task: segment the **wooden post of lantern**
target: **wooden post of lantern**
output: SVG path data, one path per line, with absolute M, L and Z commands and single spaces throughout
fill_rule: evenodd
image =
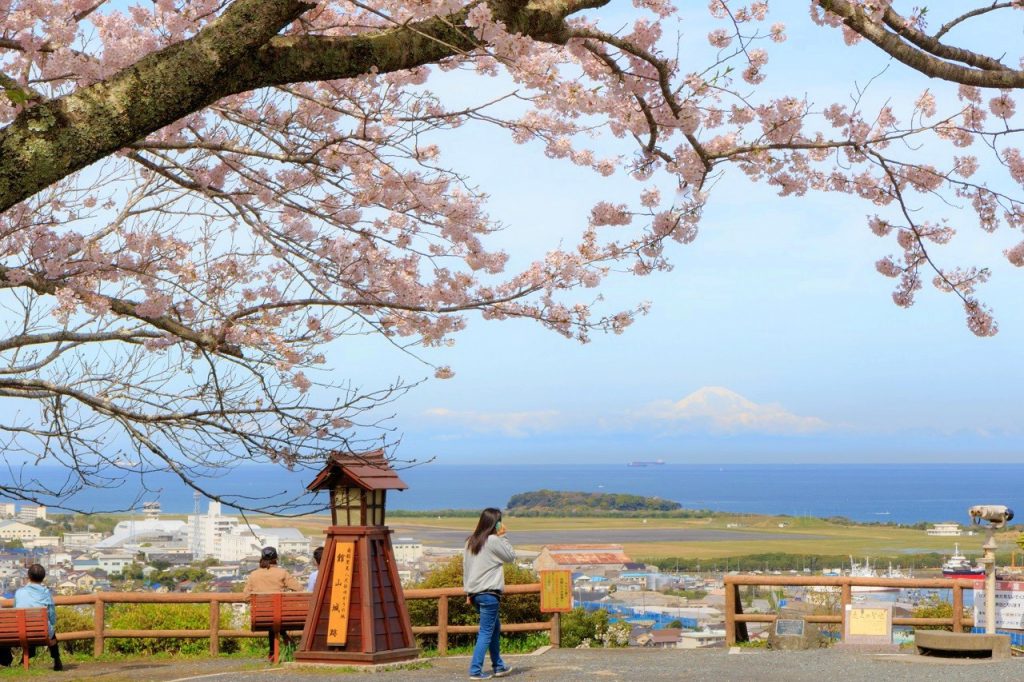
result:
M 386 490 L 403 490 L 408 487 L 388 464 L 382 450 L 360 455 L 336 453 L 330 456 L 327 465 L 307 487 L 309 491 L 329 490 L 333 525 L 326 530 L 325 545 L 302 639 L 294 657 L 298 661 L 355 664 L 373 664 L 413 659 L 418 656 L 391 545 L 390 531 L 385 525 Z

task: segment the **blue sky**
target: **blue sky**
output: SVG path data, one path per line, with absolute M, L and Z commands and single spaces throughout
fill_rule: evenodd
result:
M 731 172 L 715 189 L 696 242 L 670 249 L 675 271 L 639 279 L 620 277 L 602 289 L 612 308 L 650 299 L 653 310 L 621 336 L 599 336 L 584 347 L 525 322 L 482 322 L 474 319 L 452 348 L 426 353 L 427 360 L 454 367 L 455 379 L 425 383 L 396 404 L 393 425 L 403 436 L 400 458 L 436 456 L 440 462 L 618 461 L 657 456 L 673 462 L 744 461 L 781 462 L 916 462 L 1017 460 L 1024 446 L 1020 424 L 1024 319 L 1020 304 L 1024 274 L 1007 265 L 1000 252 L 1020 239 L 1018 234 L 985 235 L 966 225 L 947 256 L 955 263 L 992 265 L 994 277 L 981 294 L 996 312 L 1002 331 L 993 339 L 978 339 L 967 330 L 960 306 L 951 297 L 926 289 L 909 311 L 891 304 L 891 281 L 875 273 L 874 261 L 895 251 L 893 243 L 873 237 L 864 221 L 870 205 L 835 195 L 783 199 Z M 491 195 L 490 211 L 510 227 L 499 239 L 519 264 L 539 255 L 581 228 L 594 201 L 637 191 L 621 176 L 607 182 L 565 164 L 548 161 L 537 148 L 516 147 L 493 131 L 468 131 L 443 153 Z M 782 93 L 797 83 L 817 104 L 848 100 L 849 93 L 888 64 L 871 46 L 844 47 L 838 33 L 811 25 L 804 3 L 790 3 L 789 42 L 771 51 L 768 83 Z M 410 379 L 428 376 L 429 369 L 380 345 L 347 343 L 330 357 L 369 385 L 397 375 Z M 869 91 L 868 99 L 912 102 L 925 88 L 944 89 L 894 63 Z M 702 5 L 684 17 L 682 30 L 697 49 L 710 27 Z M 432 86 L 458 94 L 459 81 Z M 630 6 L 618 2 L 615 11 L 628 16 Z
M 1009 266 L 1000 252 L 1020 240 L 1020 234 L 987 235 L 965 225 L 947 257 L 950 263 L 991 265 L 994 277 L 980 294 L 994 309 L 1002 331 L 992 339 L 980 339 L 968 332 L 957 300 L 927 288 L 910 311 L 891 304 L 892 281 L 875 273 L 874 261 L 895 251 L 892 241 L 877 239 L 866 227 L 867 203 L 836 195 L 783 198 L 731 171 L 716 185 L 695 243 L 669 247 L 676 270 L 643 278 L 615 277 L 601 290 L 611 311 L 651 300 L 651 311 L 620 336 L 597 336 L 584 347 L 526 321 L 486 322 L 474 318 L 450 348 L 423 351 L 425 361 L 454 368 L 456 376 L 448 381 L 428 380 L 391 406 L 391 425 L 402 438 L 399 458 L 437 458 L 441 463 L 612 462 L 659 457 L 674 462 L 922 462 L 1019 460 L 1024 447 L 1022 403 L 1024 330 L 1024 273 Z M 540 147 L 512 145 L 505 133 L 470 125 L 441 140 L 444 160 L 463 171 L 490 196 L 489 212 L 509 227 L 491 242 L 511 252 L 511 270 L 578 236 L 594 203 L 602 199 L 634 201 L 640 187 L 619 175 L 606 180 L 568 164 L 546 159 Z M 786 21 L 790 41 L 770 48 L 768 92 L 803 95 L 820 105 L 847 100 L 854 89 L 884 71 L 868 91 L 865 101 L 909 104 L 927 87 L 946 97 L 955 89 L 889 63 L 873 46 L 845 47 L 838 32 L 811 24 L 805 2 L 774 2 L 771 21 Z M 433 369 L 377 338 L 343 338 L 327 350 L 330 379 L 375 388 L 398 377 L 413 381 L 433 375 Z M 506 82 L 447 72 L 428 83 L 450 101 L 486 99 L 505 90 Z M 704 36 L 714 27 L 702 1 L 681 16 L 682 58 L 702 67 L 711 51 Z M 970 40 L 1017 45 L 1019 34 L 1009 21 L 975 33 Z M 600 13 L 610 30 L 626 24 L 635 12 L 629 2 L 616 0 Z M 660 189 L 669 196 L 675 187 L 667 177 Z M 954 223 L 961 214 L 954 206 L 945 213 Z

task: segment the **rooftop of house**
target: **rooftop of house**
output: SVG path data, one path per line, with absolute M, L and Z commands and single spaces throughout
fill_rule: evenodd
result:
M 664 628 L 659 630 L 652 630 L 650 633 L 652 639 L 651 641 L 656 644 L 663 643 L 675 643 L 679 641 L 683 632 L 681 628 Z

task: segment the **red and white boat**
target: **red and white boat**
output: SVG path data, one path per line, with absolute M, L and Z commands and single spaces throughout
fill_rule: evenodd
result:
M 982 580 L 985 576 L 985 570 L 983 566 L 973 566 L 965 555 L 960 554 L 958 544 L 955 544 L 954 554 L 942 565 L 942 572 L 944 577 L 959 579 L 973 579 Z

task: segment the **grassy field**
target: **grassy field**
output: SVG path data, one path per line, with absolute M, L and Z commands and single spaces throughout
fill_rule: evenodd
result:
M 740 517 L 730 516 L 725 518 L 685 519 L 595 518 L 583 517 L 507 517 L 505 522 L 514 541 L 516 531 L 627 529 L 638 529 L 638 541 L 624 544 L 625 551 L 633 557 L 666 557 L 673 556 L 714 559 L 749 554 L 776 552 L 793 554 L 878 556 L 931 552 L 951 554 L 954 542 L 960 543 L 961 551 L 969 555 L 978 555 L 985 536 L 933 537 L 921 530 L 884 526 L 859 525 L 843 526 L 812 518 L 753 516 Z M 470 532 L 476 523 L 476 518 L 440 517 L 394 517 L 389 524 L 415 534 L 416 528 L 449 529 Z M 736 539 L 700 539 L 674 542 L 642 541 L 642 530 L 667 528 L 712 530 L 737 535 Z M 295 518 L 253 517 L 252 522 L 269 527 L 294 526 L 313 538 L 319 537 L 330 520 L 325 515 Z M 1016 548 L 1017 529 L 997 535 L 1002 553 Z M 754 540 L 742 537 L 744 533 L 756 532 L 770 536 Z M 524 549 L 540 549 L 529 545 L 519 545 Z M 729 528 L 730 523 L 740 527 Z

